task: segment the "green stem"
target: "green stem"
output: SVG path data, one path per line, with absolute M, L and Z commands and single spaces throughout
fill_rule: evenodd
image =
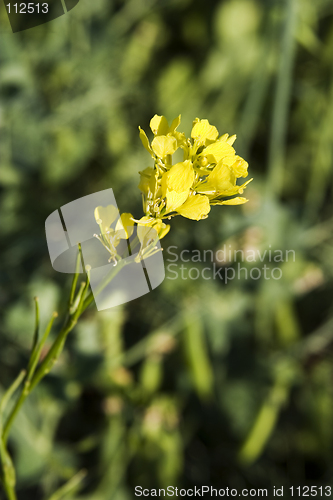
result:
M 23 380 L 26 374 L 26 370 L 22 370 L 18 376 L 6 392 L 3 397 L 0 404 L 0 431 L 2 428 L 2 421 L 3 413 L 10 399 L 19 386 Z
M 46 340 L 51 328 L 56 315 L 54 314 L 48 326 L 38 347 L 36 347 L 28 366 L 28 375 L 26 378 L 22 391 L 7 420 L 2 433 L 4 444 L 6 444 L 13 423 L 23 404 L 30 393 L 38 384 L 41 380 L 50 370 L 56 361 L 63 348 L 65 340 L 69 332 L 73 329 L 76 324 L 82 308 L 79 304 L 77 311 L 72 316 L 68 315 L 65 324 L 60 331 L 56 339 L 36 373 L 34 373 L 40 356 L 43 345 Z M 89 285 L 89 280 L 88 279 L 81 297 L 82 304 L 84 299 L 86 290 Z M 73 281 L 77 282 L 77 277 L 74 276 Z
M 3 440 L 5 446 L 7 443 L 9 432 L 12 425 L 15 419 L 25 400 L 28 394 L 25 389 L 27 388 L 24 384 L 24 388 L 21 393 L 19 398 L 14 406 L 14 407 L 9 416 L 4 428 L 3 435 Z
M 57 316 L 57 313 L 53 313 L 53 315 L 47 327 L 39 344 L 34 351 L 29 363 L 25 382 L 19 398 L 13 408 L 7 420 L 3 433 L 3 439 L 5 446 L 7 442 L 10 429 L 15 419 L 25 400 L 29 394 L 32 389 L 31 385 L 31 381 L 39 360 L 42 349 L 49 334 L 51 330 L 54 320 Z
M 4 427 L 3 433 L 2 433 L 4 445 L 6 445 L 11 427 L 25 400 L 29 394 L 32 389 L 31 385 L 31 381 L 38 363 L 42 349 L 51 330 L 54 320 L 57 316 L 57 313 L 53 313 L 52 317 L 47 327 L 39 344 L 37 344 L 33 350 L 28 366 L 27 373 L 25 379 L 24 385 L 20 395 L 9 416 Z
M 33 377 L 30 385 L 29 392 L 33 390 L 39 383 L 45 375 L 49 373 L 53 366 L 56 362 L 59 356 L 62 351 L 67 336 L 77 323 L 78 317 L 75 315 L 69 317 L 67 321 L 60 331 L 55 341 L 36 373 Z
M 87 471 L 83 470 L 79 472 L 74 476 L 64 485 L 55 492 L 49 499 L 50 500 L 60 500 L 65 497 L 68 493 L 72 493 L 74 492 L 79 488 L 82 481 L 85 477 L 86 476 L 86 472 Z
M 78 251 L 76 262 L 76 268 L 74 277 L 72 283 L 69 300 L 69 309 L 72 305 L 74 300 L 75 292 L 77 284 L 79 274 L 80 270 L 81 258 L 81 250 L 80 252 L 81 246 L 79 246 Z
M 71 321 L 62 328 L 56 340 L 43 361 L 32 380 L 26 380 L 21 394 L 7 420 L 3 433 L 3 438 L 5 444 L 7 442 L 9 433 L 12 425 L 23 404 L 30 393 L 50 370 L 55 363 L 61 351 L 68 333 L 73 329 L 77 321 Z
M 125 265 L 135 258 L 120 261 L 110 272 L 100 284 L 94 294 L 91 293 L 86 297 L 90 281 L 90 274 L 87 266 L 87 280 L 82 285 L 75 298 L 75 293 L 77 286 L 78 276 L 78 272 L 75 273 L 72 284 L 68 304 L 68 313 L 64 324 L 44 359 L 36 371 L 42 350 L 50 332 L 57 313 L 54 313 L 39 343 L 38 341 L 39 331 L 39 310 L 38 301 L 36 298 L 36 322 L 33 346 L 28 366 L 27 372 L 22 372 L 6 393 L 3 398 L 0 405 L 0 445 L 2 469 L 2 481 L 4 490 L 8 500 L 16 500 L 15 485 L 15 471 L 10 457 L 6 449 L 6 445 L 11 428 L 23 404 L 30 393 L 51 369 L 62 352 L 67 336 L 75 326 L 80 316 L 93 300 L 94 296 L 98 295 L 103 289 L 119 272 Z M 15 404 L 6 421 L 4 428 L 2 426 L 2 417 L 3 411 L 9 399 L 24 379 L 24 384 L 20 394 Z M 62 495 L 67 487 L 75 486 L 76 480 L 82 478 L 78 476 L 75 481 L 69 483 L 64 489 L 57 492 Z M 76 271 L 79 271 L 81 253 L 79 249 L 76 266 Z
M 94 299 L 107 285 L 120 271 L 123 267 L 129 263 L 134 261 L 134 259 L 124 259 L 120 261 L 119 260 L 116 266 L 113 266 L 111 270 L 108 274 L 92 294 L 91 290 L 87 297 L 83 302 L 82 306 L 81 311 L 82 312 L 92 303 Z
M 6 448 L 6 444 L 3 436 L 2 429 L 2 425 L 3 413 L 10 399 L 19 386 L 23 380 L 25 376 L 26 372 L 23 370 L 16 379 L 4 395 L 1 401 L 0 408 L 0 447 L 1 469 L 1 479 L 3 486 L 6 495 L 9 500 L 16 500 L 15 485 L 15 470 L 10 456 Z
M 9 500 L 17 500 L 16 494 L 14 489 L 9 485 L 7 484 L 9 483 L 4 482 L 3 484 L 4 490 L 8 499 Z
M 36 297 L 34 298 L 35 302 L 35 319 L 36 317 L 35 324 L 34 338 L 33 340 L 32 353 L 35 350 L 38 343 L 39 331 L 40 320 L 39 305 L 39 301 L 38 297 Z
M 40 342 L 36 348 L 35 351 L 31 357 L 28 366 L 27 380 L 30 382 L 37 366 L 43 348 L 51 330 L 55 319 L 58 315 L 58 313 L 54 312 L 48 324 Z
M 23 380 L 26 374 L 26 370 L 23 370 L 5 394 L 1 402 L 0 409 L 0 430 L 1 430 L 3 446 L 5 447 L 7 440 L 9 428 L 11 424 L 10 423 L 8 428 L 8 422 L 14 419 L 17 412 L 16 408 L 21 397 L 19 399 L 15 405 L 10 415 L 3 430 L 2 425 L 3 412 L 9 400 L 13 394 L 19 386 Z M 22 395 L 24 391 L 22 391 L 21 394 Z

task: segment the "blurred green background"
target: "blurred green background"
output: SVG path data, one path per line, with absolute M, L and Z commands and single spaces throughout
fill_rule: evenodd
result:
M 88 470 L 82 489 L 69 499 L 122 500 L 134 498 L 134 485 L 149 487 L 211 485 L 216 487 L 251 488 L 333 484 L 333 308 L 332 167 L 333 125 L 333 6 L 330 0 L 229 0 L 225 1 L 173 0 L 82 0 L 70 13 L 48 24 L 13 35 L 1 3 L 0 145 L 1 323 L 0 376 L 2 392 L 27 362 L 33 331 L 33 296 L 39 295 L 43 325 L 54 310 L 64 311 L 71 277 L 52 270 L 45 239 L 44 220 L 54 209 L 83 196 L 112 186 L 120 209 L 142 217 L 138 172 L 152 163 L 138 136 L 138 125 L 149 131 L 149 119 L 156 113 L 166 115 L 169 120 L 182 113 L 180 130 L 189 134 L 194 117 L 207 118 L 223 133 L 237 134 L 236 152 L 248 160 L 254 180 L 245 193 L 250 202 L 242 207 L 214 207 L 207 220 L 196 222 L 176 217 L 162 246 L 177 245 L 178 251 L 229 248 L 295 250 L 296 261 L 274 263 L 283 273 L 281 280 L 232 280 L 226 285 L 218 280 L 171 280 L 169 271 L 163 284 L 151 293 L 114 310 L 96 313 L 95 305 L 88 310 L 72 334 L 57 366 L 27 401 L 13 429 L 10 446 L 17 467 L 19 499 L 43 499 L 82 468 Z M 262 262 L 247 262 L 244 267 L 262 267 Z M 207 263 L 183 264 L 201 270 Z

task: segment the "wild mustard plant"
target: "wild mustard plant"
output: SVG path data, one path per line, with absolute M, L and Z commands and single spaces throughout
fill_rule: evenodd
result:
M 151 142 L 139 126 L 141 142 L 153 159 L 155 165 L 140 172 L 140 182 L 138 186 L 142 193 L 144 215 L 138 220 L 129 213 L 123 213 L 118 219 L 118 209 L 112 205 L 95 207 L 94 216 L 100 232 L 95 235 L 110 254 L 109 261 L 115 263 L 115 268 L 101 284 L 101 291 L 127 261 L 122 258 L 121 241 L 128 241 L 134 230 L 134 223 L 137 223 L 136 243 L 139 251 L 134 260 L 137 262 L 152 255 L 157 251 L 156 240 L 161 239 L 169 232 L 171 226 L 164 221 L 178 215 L 197 221 L 207 218 L 212 205 L 237 205 L 247 202 L 246 198 L 234 195 L 242 194 L 251 179 L 241 185 L 237 185 L 237 178 L 247 177 L 248 163 L 237 155 L 233 147 L 236 137 L 225 134 L 220 137 L 217 129 L 206 120 L 195 119 L 190 139 L 177 130 L 180 124 L 180 116 L 174 119 L 170 126 L 164 116 L 155 115 L 149 124 L 154 137 Z M 36 308 L 36 323 L 33 344 L 26 370 L 23 370 L 3 396 L 0 405 L 0 452 L 1 466 L 0 479 L 5 494 L 8 500 L 16 500 L 16 492 L 15 467 L 8 451 L 7 443 L 12 424 L 29 394 L 50 371 L 62 352 L 67 337 L 84 311 L 93 300 L 93 294 L 89 290 L 90 268 L 87 264 L 85 281 L 78 286 L 79 269 L 82 256 L 79 244 L 77 257 L 76 270 L 69 295 L 67 310 L 62 327 L 45 356 L 41 359 L 42 352 L 57 316 L 56 311 L 52 316 L 43 334 L 40 337 L 39 310 L 38 298 L 35 300 Z M 49 500 L 60 497 L 77 488 L 85 474 L 79 473 L 55 493 Z M 9 412 L 6 411 L 14 392 L 21 386 L 20 394 Z M 182 162 L 173 163 L 173 156 L 180 148 L 183 152 Z

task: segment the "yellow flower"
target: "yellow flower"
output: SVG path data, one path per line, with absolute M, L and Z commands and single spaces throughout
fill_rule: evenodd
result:
M 173 133 L 178 127 L 180 123 L 181 119 L 181 115 L 174 119 L 170 127 L 169 127 L 167 119 L 163 116 L 160 116 L 156 114 L 153 117 L 150 122 L 150 127 L 152 131 L 155 136 L 162 135 L 166 135 L 169 133 Z
M 140 176 L 140 182 L 138 186 L 144 195 L 148 196 L 149 194 L 153 195 L 155 191 L 155 172 L 153 168 L 149 167 L 146 168 L 146 169 L 141 172 L 139 172 Z
M 153 158 L 165 159 L 168 155 L 172 155 L 185 141 L 185 135 L 176 131 L 180 123 L 181 119 L 180 115 L 174 119 L 170 127 L 169 127 L 167 119 L 163 116 L 155 115 L 150 122 L 150 127 L 154 135 L 154 138 L 150 146 L 148 138 L 144 131 L 139 127 L 141 141 L 146 150 L 150 153 Z
M 206 196 L 197 194 L 199 195 L 194 195 L 189 197 L 185 203 L 176 210 L 181 215 L 187 218 L 195 220 L 199 220 L 207 218 L 208 214 L 210 210 L 209 198 Z
M 231 191 L 235 188 L 236 178 L 232 170 L 226 165 L 221 160 L 215 167 L 203 183 L 197 186 L 197 191 L 201 193 L 212 194 L 219 193 L 228 196 Z
M 161 239 L 170 231 L 170 226 L 162 221 L 178 215 L 197 221 L 207 218 L 212 205 L 239 205 L 247 202 L 247 198 L 236 195 L 242 194 L 251 179 L 240 185 L 237 184 L 237 179 L 248 176 L 248 164 L 244 159 L 237 155 L 233 145 L 236 139 L 236 135 L 223 134 L 220 138 L 217 128 L 206 119 L 195 118 L 191 132 L 191 137 L 187 139 L 183 133 L 177 131 L 181 121 L 181 116 L 176 117 L 170 125 L 164 116 L 155 114 L 149 123 L 154 137 L 150 142 L 145 132 L 139 126 L 140 138 L 143 145 L 154 160 L 154 166 L 145 168 L 140 174 L 139 188 L 142 192 L 144 216 L 139 220 L 134 219 L 131 213 L 123 213 L 118 220 L 118 209 L 112 205 L 95 208 L 95 217 L 100 229 L 100 235 L 95 235 L 102 243 L 111 255 L 110 260 L 116 261 L 121 258 L 116 251 L 121 239 L 130 239 L 134 230 L 134 222 L 137 222 L 137 237 L 132 240 L 139 241 L 140 249 L 135 258 L 137 262 L 152 255 L 161 249 L 156 245 L 157 239 Z M 173 164 L 172 157 L 179 147 L 183 149 L 183 161 Z M 115 227 L 111 226 L 116 222 Z
M 207 159 L 208 163 L 218 163 L 220 160 L 229 158 L 234 162 L 235 155 L 235 151 L 233 147 L 228 143 L 224 141 L 219 141 L 219 140 L 209 145 L 201 152 L 200 157 Z
M 117 252 L 117 247 L 119 244 L 121 239 L 128 239 L 133 233 L 134 227 L 134 222 L 132 214 L 128 213 L 123 213 L 117 221 L 115 228 L 110 227 L 117 219 L 119 213 L 117 208 L 111 204 L 105 207 L 101 206 L 96 207 L 94 214 L 96 222 L 100 229 L 100 235 L 95 234 L 94 236 L 99 240 L 110 254 L 111 255 L 109 261 L 113 260 L 115 262 L 121 258 Z
M 184 203 L 188 197 L 190 192 L 190 190 L 185 191 L 180 193 L 176 191 L 170 190 L 172 191 L 168 190 L 166 192 L 166 209 L 165 213 L 168 214 L 174 211 L 179 207 L 184 204 Z
M 216 127 L 209 124 L 209 121 L 206 119 L 201 120 L 197 117 L 193 123 L 193 127 L 191 132 L 191 136 L 198 144 L 203 145 L 207 145 L 214 141 L 218 138 L 218 131 Z
M 238 156 L 235 157 L 236 160 L 231 166 L 237 178 L 242 177 L 244 178 L 247 177 L 248 173 L 248 164 L 245 160 Z
M 134 229 L 134 224 L 133 217 L 131 213 L 123 213 L 118 220 L 115 229 L 116 234 L 118 238 L 123 239 L 129 239 L 133 233 Z
M 207 119 L 196 118 L 193 123 L 190 139 L 186 139 L 184 135 L 176 131 L 180 124 L 180 116 L 174 119 L 170 127 L 165 116 L 155 115 L 150 122 L 150 127 L 154 137 L 150 146 L 147 136 L 140 130 L 140 137 L 145 147 L 154 158 L 155 165 L 153 170 L 149 168 L 140 173 L 141 179 L 139 186 L 144 196 L 144 209 L 147 220 L 161 220 L 179 215 L 196 220 L 207 218 L 211 205 L 235 205 L 247 202 L 246 198 L 238 197 L 231 199 L 227 199 L 242 193 L 251 179 L 241 185 L 236 184 L 239 177 L 247 177 L 248 163 L 236 154 L 233 145 L 236 139 L 236 135 L 223 134 L 220 138 L 217 128 L 209 123 Z M 180 146 L 183 150 L 184 156 L 183 162 L 172 163 L 172 156 Z
M 216 205 L 238 205 L 246 203 L 248 201 L 246 198 L 242 197 L 236 197 L 231 199 L 222 201 L 217 201 L 212 204 Z
M 169 171 L 163 175 L 162 185 L 163 187 L 164 179 L 167 189 L 176 191 L 176 192 L 180 193 L 188 190 L 192 187 L 195 177 L 192 163 L 190 160 L 186 160 L 186 161 L 178 163 L 171 167 Z
M 146 150 L 148 151 L 153 158 L 155 158 L 154 152 L 153 151 L 151 147 L 147 136 L 143 129 L 139 126 L 139 133 L 141 141 Z
M 252 181 L 251 179 L 242 185 L 236 185 L 237 177 L 234 169 L 225 164 L 223 159 L 221 160 L 207 177 L 206 180 L 197 186 L 197 192 L 207 194 L 212 201 L 215 198 L 223 196 L 224 197 L 231 196 L 243 192 L 248 183 Z M 242 169 L 240 173 L 244 173 Z
M 157 156 L 162 159 L 166 158 L 167 155 L 171 155 L 176 151 L 177 147 L 177 142 L 176 138 L 171 135 L 159 135 L 154 138 L 151 144 L 151 146 L 153 150 L 156 155 Z
M 138 222 L 138 237 L 141 242 L 146 238 L 150 238 L 155 234 L 153 230 L 150 234 L 147 228 L 151 228 L 155 230 L 160 240 L 168 233 L 170 229 L 170 225 L 163 223 L 161 219 L 154 219 L 147 216 L 143 216 Z
M 108 205 L 107 207 L 97 206 L 94 212 L 95 219 L 98 224 L 99 224 L 101 231 L 102 234 L 105 234 L 110 228 L 111 224 L 115 221 L 118 216 L 119 213 L 117 208 L 116 207 L 112 205 Z

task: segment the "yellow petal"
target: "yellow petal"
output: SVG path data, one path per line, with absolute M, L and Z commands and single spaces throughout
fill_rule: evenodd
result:
M 117 222 L 116 227 L 115 229 L 118 237 L 122 239 L 128 239 L 133 233 L 134 228 L 134 224 L 133 217 L 131 213 L 123 213 Z
M 244 178 L 247 177 L 248 173 L 248 163 L 243 159 L 239 156 L 236 156 L 235 158 L 236 160 L 231 166 L 237 178 L 242 177 Z
M 248 201 L 246 198 L 242 197 L 237 197 L 235 198 L 223 201 L 214 202 L 215 205 L 238 205 L 246 203 Z
M 150 127 L 152 131 L 155 136 L 163 135 L 167 135 L 168 131 L 169 133 L 169 128 L 167 119 L 163 116 L 160 116 L 156 114 L 153 117 L 150 122 Z
M 150 216 L 144 216 L 138 221 L 137 222 L 138 226 L 150 226 L 152 224 L 157 220 Z
M 148 228 L 151 228 L 151 226 L 155 221 L 156 220 L 151 217 L 147 216 L 145 216 L 141 218 L 137 224 L 137 234 L 140 241 L 142 243 L 145 238 L 149 232 L 150 232 Z
M 167 189 L 167 182 L 168 172 L 166 172 L 162 175 L 161 184 L 161 196 L 163 199 L 166 195 Z
M 166 177 L 167 186 L 170 191 L 175 191 L 179 193 L 182 193 L 190 189 L 193 184 L 194 180 L 194 173 L 193 166 L 190 160 L 186 160 L 186 161 L 178 163 L 171 167 Z
M 236 140 L 237 137 L 235 133 L 234 135 L 233 135 L 228 138 L 227 138 L 226 142 L 230 145 L 232 146 Z
M 139 132 L 141 141 L 146 150 L 150 153 L 153 158 L 154 158 L 154 154 L 149 143 L 148 137 L 147 136 L 143 129 L 139 126 Z
M 189 195 L 189 190 L 185 191 L 186 192 L 179 193 L 173 190 L 171 191 L 167 190 L 166 197 L 167 202 L 166 207 L 166 213 L 173 212 L 185 202 Z
M 165 224 L 163 223 L 159 232 L 159 239 L 161 239 L 165 237 L 167 235 L 170 230 L 170 225 Z
M 142 191 L 146 196 L 150 190 L 153 194 L 154 193 L 155 185 L 155 172 L 153 168 L 149 167 L 146 168 L 146 169 L 141 172 L 139 172 L 140 176 L 140 182 L 138 186 L 141 191 Z
M 250 179 L 240 186 L 239 185 L 238 193 L 242 194 L 244 190 L 247 186 L 249 183 L 253 181 L 253 178 Z
M 219 162 L 215 167 L 208 177 L 206 183 L 201 184 L 197 187 L 197 191 L 201 193 L 212 193 L 216 192 L 223 193 L 227 193 L 235 188 L 236 179 L 235 176 L 230 168 L 222 162 Z
M 99 206 L 95 208 L 94 214 L 96 221 L 100 226 L 103 233 L 104 234 L 108 231 L 111 225 L 116 219 L 118 217 L 119 213 L 118 209 L 114 206 L 113 205 L 109 205 L 105 207 Z
M 181 215 L 187 218 L 194 220 L 199 220 L 206 217 L 210 210 L 210 206 L 208 197 L 203 195 L 196 195 L 194 196 L 190 196 L 187 200 L 182 206 L 177 209 L 177 212 Z
M 177 147 L 177 142 L 176 138 L 170 135 L 159 135 L 154 138 L 151 144 L 153 150 L 158 157 L 164 159 L 167 155 L 171 155 L 176 151 Z
M 144 216 L 139 220 L 137 231 L 138 237 L 141 243 L 147 243 L 148 240 L 151 239 L 155 240 L 157 236 L 160 238 L 164 237 L 170 230 L 170 226 L 163 223 L 161 219 L 154 219 L 148 216 Z
M 170 132 L 174 132 L 178 127 L 181 121 L 181 115 L 180 115 L 174 119 L 171 124 L 170 128 Z
M 216 127 L 209 124 L 209 121 L 206 119 L 201 120 L 195 119 L 193 127 L 191 133 L 191 137 L 196 140 L 202 144 L 207 144 L 211 141 L 216 141 L 218 137 L 218 131 Z
M 179 133 L 181 132 L 174 131 L 173 133 L 172 131 L 172 136 L 175 137 L 175 138 L 177 142 L 177 148 L 186 143 L 186 138 L 184 133 Z
M 205 192 L 210 198 L 210 203 L 213 204 L 219 204 L 219 200 L 214 200 L 214 198 L 222 196 L 232 196 L 238 194 L 242 194 L 247 185 L 254 179 L 249 179 L 249 180 L 240 186 L 235 184 L 236 185 L 225 186 L 224 189 L 219 192 Z M 200 192 L 204 192 L 202 191 L 200 190 Z
M 219 161 L 222 161 L 224 165 L 228 165 L 226 166 L 231 167 L 235 162 L 236 156 L 234 155 L 230 156 L 228 156 L 223 158 Z
M 209 145 L 202 151 L 201 155 L 207 157 L 209 163 L 218 163 L 222 159 L 228 157 L 234 157 L 236 151 L 225 141 L 217 141 L 214 143 Z

